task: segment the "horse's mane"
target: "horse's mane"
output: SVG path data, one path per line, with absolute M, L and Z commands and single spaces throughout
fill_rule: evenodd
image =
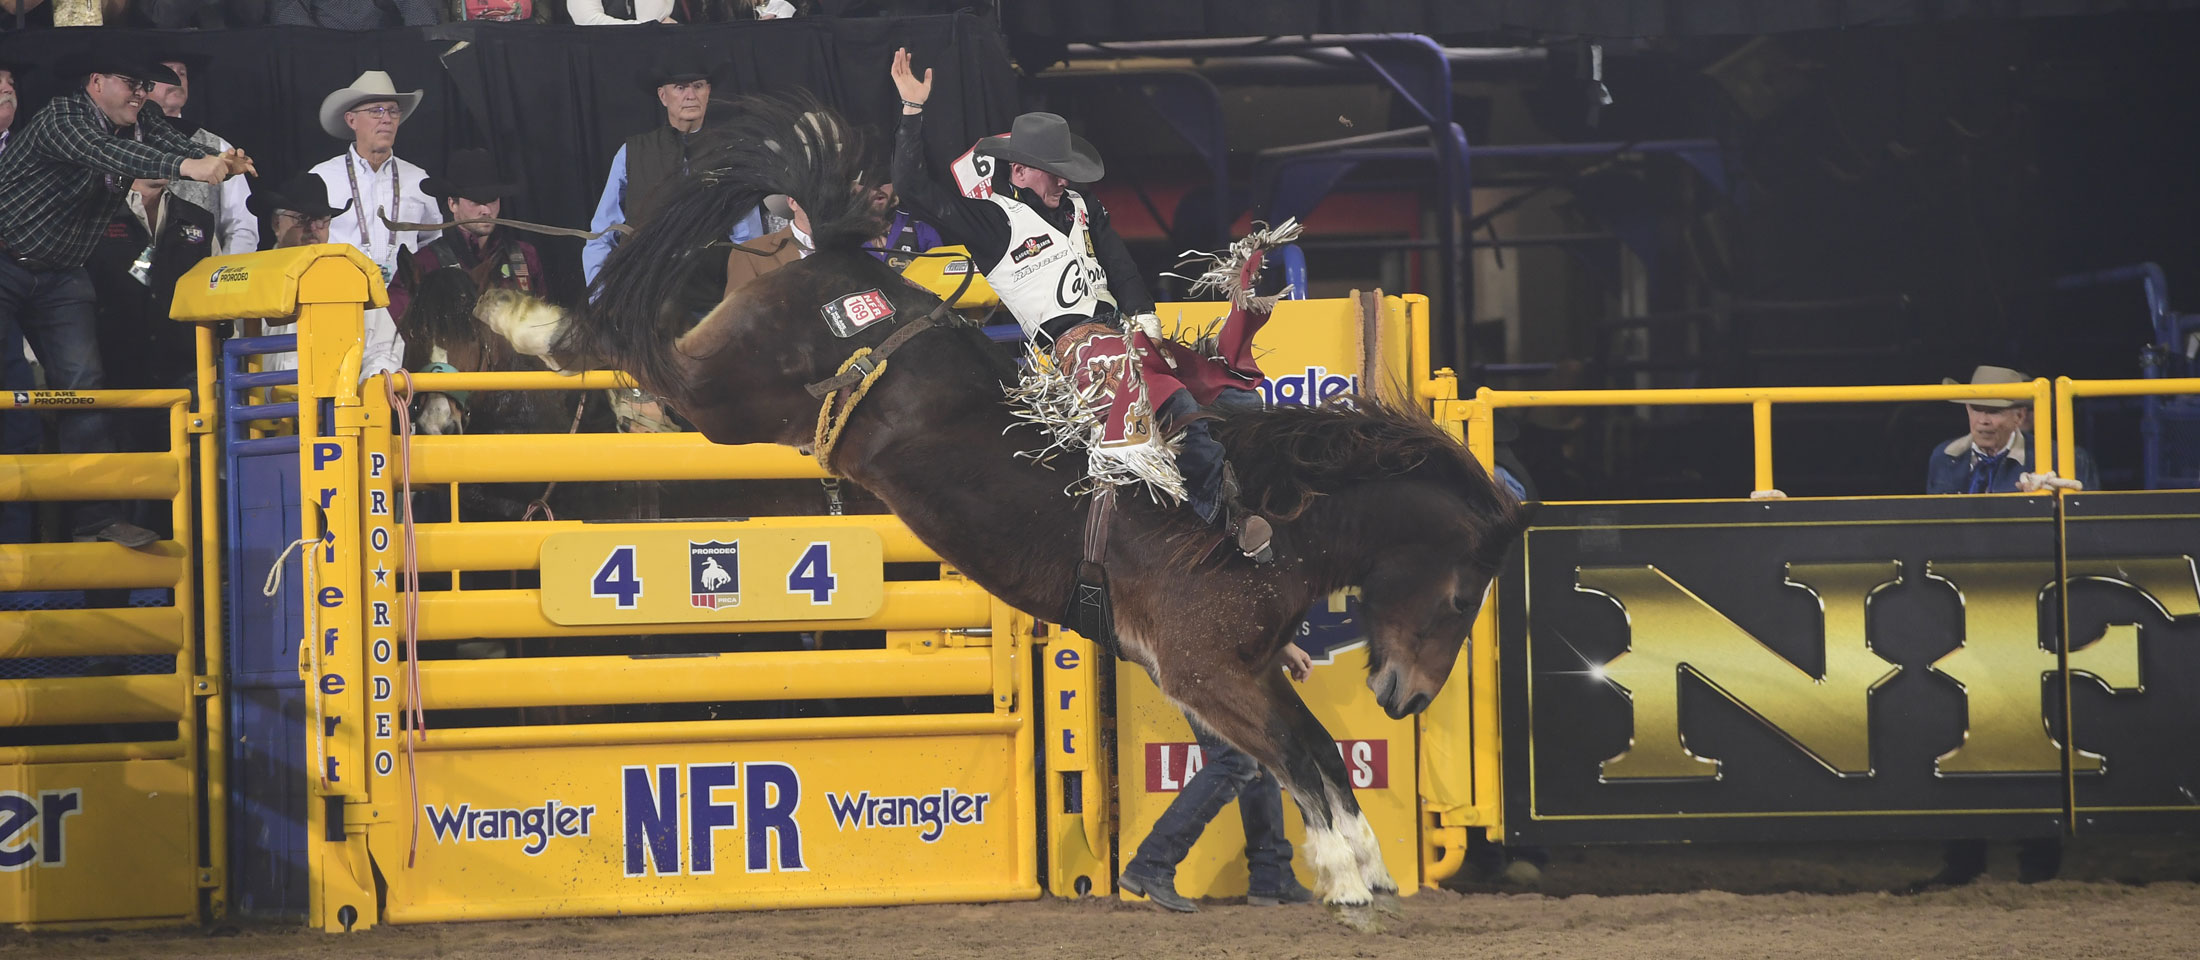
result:
M 809 219 L 811 236 L 819 251 L 853 251 L 883 229 L 872 214 L 861 164 L 864 151 L 859 132 L 814 98 L 804 97 L 751 97 L 734 102 L 728 118 L 707 124 L 691 143 L 691 174 L 666 188 L 668 199 L 646 224 L 616 247 L 592 286 L 587 321 L 567 324 L 555 349 L 562 355 L 588 358 L 597 364 L 629 371 L 657 389 L 678 389 L 682 380 L 674 343 L 696 320 L 676 296 L 692 272 L 711 259 L 725 257 L 724 241 L 734 225 L 774 194 L 793 196 Z
M 1278 407 L 1221 416 L 1211 429 L 1229 452 L 1239 482 L 1241 500 L 1250 508 L 1284 520 L 1297 519 L 1320 498 L 1368 481 L 1410 476 L 1439 486 L 1463 498 L 1476 515 L 1507 523 L 1517 514 L 1517 502 L 1497 486 L 1469 451 L 1420 411 L 1364 397 L 1359 407 Z

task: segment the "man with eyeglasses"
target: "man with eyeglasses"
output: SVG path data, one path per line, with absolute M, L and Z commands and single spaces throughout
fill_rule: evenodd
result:
M 589 228 L 601 236 L 585 243 L 582 254 L 583 277 L 591 285 L 616 245 L 619 234 L 610 229 L 618 223 L 640 228 L 665 200 L 661 190 L 687 174 L 691 138 L 703 127 L 710 104 L 712 84 L 709 70 L 698 57 L 675 53 L 664 56 L 641 78 L 644 86 L 653 90 L 666 115 L 666 124 L 627 139 L 613 157 L 612 166 Z M 728 239 L 742 243 L 765 234 L 761 207 L 736 224 Z M 709 278 L 714 286 L 724 278 Z
M 44 367 L 49 388 L 61 390 L 97 390 L 106 385 L 98 344 L 94 286 L 83 266 L 136 180 L 185 178 L 217 184 L 238 173 L 257 173 L 243 152 L 211 153 L 177 132 L 157 111 L 141 112 L 153 82 L 177 82 L 172 72 L 111 46 L 63 63 L 61 75 L 84 78 L 81 87 L 49 102 L 0 156 L 0 344 L 21 331 Z M 68 511 L 72 537 L 143 547 L 158 539 L 152 531 L 128 522 L 120 502 L 77 502 Z M 84 411 L 61 417 L 57 444 L 63 453 L 104 453 L 116 450 L 110 416 Z
M 274 186 L 260 185 L 247 201 L 250 213 L 266 219 L 266 230 L 273 239 L 273 250 L 328 243 L 332 219 L 349 207 L 349 201 L 340 206 L 329 204 L 325 182 L 310 173 L 301 172 Z M 240 327 L 244 336 L 279 335 L 294 332 L 294 324 L 286 320 L 245 320 Z M 296 353 L 265 354 L 262 361 L 264 371 L 296 369 Z
M 383 222 L 440 223 L 440 212 L 422 185 L 427 176 L 423 168 L 395 156 L 394 144 L 400 124 L 418 109 L 423 91 L 398 92 L 387 72 L 364 71 L 352 84 L 325 97 L 318 114 L 324 132 L 351 145 L 341 154 L 310 168 L 326 185 L 330 202 L 349 206 L 329 226 L 329 242 L 352 244 L 380 266 L 385 284 L 394 279 L 399 247 L 418 250 L 437 235 L 433 232 L 393 228 Z M 361 370 L 362 377 L 401 369 L 404 345 L 388 309 L 367 311 L 365 353 Z

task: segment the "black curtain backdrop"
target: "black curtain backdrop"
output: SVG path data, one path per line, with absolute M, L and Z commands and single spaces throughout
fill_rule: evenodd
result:
M 1002 26 L 1017 44 L 1027 69 L 1037 69 L 1047 44 L 1211 37 L 1284 36 L 1325 33 L 1420 33 L 1447 40 L 1488 41 L 1510 38 L 1616 38 L 1740 35 L 1948 21 L 2172 10 L 2194 7 L 2196 0 L 1108 0 L 1019 0 L 1001 5 Z
M 997 31 L 978 18 L 966 15 L 862 19 L 818 18 L 689 26 L 585 27 L 490 23 L 359 33 L 280 27 L 198 32 L 62 29 L 0 34 L 0 60 L 36 65 L 19 81 L 23 102 L 18 128 L 65 85 L 47 66 L 95 44 L 118 42 L 205 56 L 210 63 L 194 77 L 187 114 L 253 155 L 268 185 L 339 153 L 346 145 L 321 131 L 316 114 L 322 98 L 370 69 L 387 70 L 400 90 L 423 89 L 426 97 L 401 128 L 395 152 L 436 176 L 452 150 L 476 146 L 492 150 L 504 175 L 522 178 L 525 191 L 505 204 L 505 216 L 585 229 L 615 151 L 624 138 L 664 122 L 662 109 L 641 77 L 663 52 L 695 50 L 719 65 L 714 98 L 806 90 L 887 137 L 900 107 L 887 72 L 894 48 L 907 46 L 920 64 L 936 70 L 925 130 L 934 163 L 942 167 L 979 137 L 1005 130 L 1017 111 L 1015 79 Z M 571 303 L 581 296 L 578 239 L 531 237 L 543 250 L 554 296 Z

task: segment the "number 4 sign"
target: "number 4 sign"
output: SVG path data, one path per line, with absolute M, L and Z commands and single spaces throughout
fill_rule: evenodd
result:
M 883 540 L 875 529 L 847 526 L 821 527 L 756 523 L 693 528 L 602 530 L 553 534 L 544 541 L 541 561 L 543 614 L 554 623 L 567 625 L 852 620 L 876 616 L 884 603 Z

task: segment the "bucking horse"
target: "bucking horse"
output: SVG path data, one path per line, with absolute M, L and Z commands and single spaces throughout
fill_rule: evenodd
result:
M 999 599 L 1039 619 L 1059 620 L 1071 602 L 1088 532 L 1079 452 L 1043 461 L 1024 455 L 1034 443 L 1005 398 L 1020 370 L 978 330 L 951 322 L 938 297 L 910 284 L 861 248 L 880 232 L 868 208 L 856 137 L 832 112 L 807 101 L 752 99 L 701 146 L 677 198 L 611 256 L 587 310 L 568 315 L 549 350 L 558 369 L 622 369 L 720 444 L 775 443 L 804 449 L 878 495 L 923 543 Z M 1325 903 L 1352 927 L 1377 929 L 1398 894 L 1332 739 L 1278 667 L 1304 611 L 1338 588 L 1359 587 L 1368 634 L 1370 690 L 1393 719 L 1423 711 L 1444 685 L 1527 512 L 1425 414 L 1372 402 L 1353 409 L 1275 408 L 1220 416 L 1211 427 L 1234 461 L 1241 502 L 1271 517 L 1277 560 L 1260 565 L 1216 544 L 1220 535 L 1190 512 L 1134 496 L 1120 497 L 1101 559 L 1111 578 L 1116 648 L 1192 718 L 1278 776 L 1298 804 L 1306 829 L 1305 849 Z M 815 254 L 742 288 L 697 323 L 672 295 L 690 272 L 722 253 L 727 228 L 773 193 L 794 196 L 810 217 Z M 845 304 L 866 302 L 865 322 L 851 330 Z

